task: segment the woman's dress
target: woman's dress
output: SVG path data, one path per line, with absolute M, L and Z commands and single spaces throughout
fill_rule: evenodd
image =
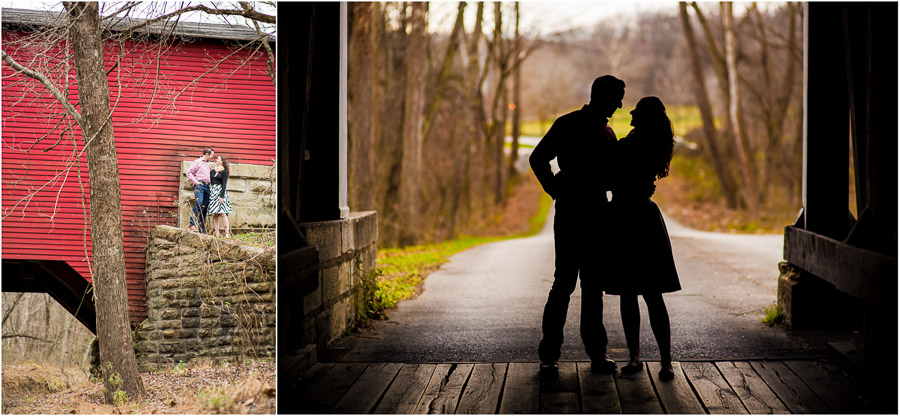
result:
M 674 292 L 681 289 L 675 265 L 670 241 L 664 220 L 656 203 L 650 199 L 654 189 L 655 176 L 648 149 L 643 148 L 650 144 L 633 132 L 616 143 L 617 171 L 613 192 L 609 225 L 612 237 L 609 241 L 613 255 L 610 269 L 613 273 L 606 293 L 615 294 L 641 294 Z
M 210 183 L 210 200 L 208 210 L 208 214 L 229 214 L 233 211 L 226 191 L 229 172 L 223 169 L 221 172 L 211 172 Z M 224 201 L 219 202 L 220 197 Z

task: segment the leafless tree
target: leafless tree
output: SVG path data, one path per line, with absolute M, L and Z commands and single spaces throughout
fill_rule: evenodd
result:
M 701 113 L 704 133 L 706 140 L 709 156 L 713 164 L 717 177 L 725 195 L 728 207 L 732 209 L 737 208 L 737 196 L 723 162 L 723 155 L 719 149 L 717 133 L 713 118 L 713 114 L 706 85 L 697 44 L 689 18 L 686 3 L 680 1 L 679 6 L 684 33 L 690 51 L 695 87 L 695 98 Z
M 124 46 L 129 37 L 158 23 L 171 32 L 181 15 L 195 11 L 225 15 L 236 15 L 274 24 L 274 17 L 259 13 L 248 3 L 240 3 L 240 10 L 202 6 L 188 6 L 130 25 L 130 13 L 138 8 L 139 2 L 124 3 L 102 18 L 98 2 L 64 2 L 66 19 L 13 45 L 14 51 L 7 53 L 8 44 L 3 47 L 2 60 L 19 74 L 36 81 L 30 88 L 45 88 L 56 101 L 45 114 L 59 120 L 49 133 L 35 142 L 32 148 L 63 125 L 57 144 L 67 137 L 72 141 L 73 156 L 56 177 L 66 177 L 74 169 L 80 172 L 79 161 L 82 153 L 86 154 L 90 196 L 91 266 L 97 317 L 97 329 L 106 400 L 111 403 L 119 392 L 125 392 L 128 399 L 140 399 L 145 393 L 135 360 L 130 328 L 125 276 L 124 241 L 122 222 L 120 186 L 112 119 L 119 95 L 111 95 L 108 76 L 114 69 L 123 65 Z M 118 45 L 116 65 L 108 70 L 104 66 L 104 58 L 110 44 Z M 68 94 L 72 85 L 77 86 L 79 110 L 72 104 Z M 168 103 L 173 106 L 177 98 L 187 91 L 192 82 L 185 88 L 172 94 Z M 24 210 L 38 189 L 15 205 Z M 117 72 L 117 85 L 121 91 L 122 70 Z M 74 65 L 76 76 L 72 77 L 69 70 Z M 267 43 L 267 35 L 262 35 L 262 43 Z

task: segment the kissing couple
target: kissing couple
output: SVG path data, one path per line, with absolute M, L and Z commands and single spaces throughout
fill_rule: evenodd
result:
M 619 295 L 623 329 L 629 351 L 629 362 L 620 370 L 624 376 L 644 370 L 640 355 L 640 313 L 637 296 L 642 295 L 647 306 L 651 327 L 659 347 L 661 363 L 660 380 L 673 380 L 670 322 L 662 294 L 681 289 L 673 258 L 669 236 L 659 208 L 650 198 L 656 189 L 654 182 L 667 176 L 674 149 L 674 133 L 664 105 L 658 97 L 650 96 L 640 99 L 631 114 L 633 130 L 624 138 L 618 141 L 608 119 L 622 106 L 626 83 L 610 74 L 593 80 L 589 105 L 559 117 L 533 151 L 529 159 L 532 169 L 543 188 L 556 202 L 554 222 L 555 256 L 554 280 L 543 312 L 542 325 L 543 337 L 538 348 L 542 373 L 557 372 L 569 300 L 580 275 L 582 302 L 580 333 L 594 373 L 614 373 L 618 366 L 607 354 L 608 337 L 603 322 L 603 293 Z M 559 171 L 554 175 L 549 164 L 556 157 Z

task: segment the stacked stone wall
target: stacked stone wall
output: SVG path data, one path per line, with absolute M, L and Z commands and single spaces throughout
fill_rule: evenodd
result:
M 275 247 L 266 250 L 208 236 L 169 226 L 158 226 L 151 234 L 148 246 L 146 274 L 148 316 L 134 332 L 135 348 L 140 366 L 145 370 L 203 357 L 215 362 L 275 357 L 276 318 Z
M 363 300 L 361 277 L 376 266 L 377 242 L 377 220 L 375 211 L 352 212 L 349 217 L 341 220 L 305 223 L 299 225 L 305 230 L 309 243 L 317 248 L 319 256 L 317 274 L 318 284 L 316 290 L 304 297 L 303 320 L 306 340 L 312 340 L 319 345 L 327 345 L 345 332 L 347 328 L 353 326 L 358 317 Z

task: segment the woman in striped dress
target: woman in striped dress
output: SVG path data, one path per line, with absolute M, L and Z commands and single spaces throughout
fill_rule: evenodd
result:
M 229 164 L 224 156 L 218 156 L 216 162 L 216 166 L 210 175 L 210 182 L 211 186 L 208 213 L 212 218 L 213 225 L 215 229 L 215 235 L 219 237 L 219 220 L 220 217 L 225 229 L 225 238 L 231 238 L 229 223 L 227 215 L 233 211 L 226 191 L 230 169 Z

